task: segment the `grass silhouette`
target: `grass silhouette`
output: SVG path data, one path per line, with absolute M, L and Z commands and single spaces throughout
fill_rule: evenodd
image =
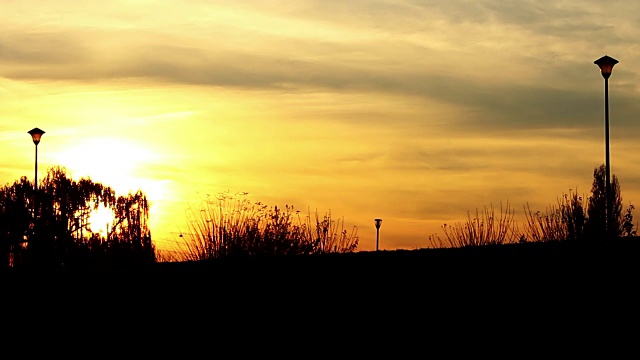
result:
M 172 252 L 178 261 L 187 261 L 210 260 L 228 257 L 305 255 L 352 252 L 357 250 L 359 240 L 356 226 L 349 233 L 344 227 L 344 219 L 334 220 L 330 211 L 321 218 L 317 210 L 313 217 L 310 210 L 304 218 L 293 206 L 287 205 L 283 208 L 268 206 L 260 202 L 251 202 L 247 197 L 247 192 L 232 195 L 227 192 L 218 194 L 215 198 L 208 195 L 196 206 L 188 210 L 187 217 L 189 227 L 188 231 L 180 236 L 180 240 L 175 242 Z
M 437 248 L 458 248 L 468 246 L 476 246 L 495 245 L 513 243 L 518 239 L 518 234 L 515 228 L 514 217 L 514 212 L 510 207 L 509 202 L 506 202 L 505 208 L 500 202 L 500 211 L 497 217 L 492 203 L 488 208 L 486 205 L 481 213 L 477 208 L 473 219 L 470 212 L 467 213 L 467 220 L 463 223 L 459 222 L 453 225 L 444 224 L 442 228 L 446 236 L 446 240 L 442 239 L 436 234 L 430 236 L 429 241 L 432 247 Z

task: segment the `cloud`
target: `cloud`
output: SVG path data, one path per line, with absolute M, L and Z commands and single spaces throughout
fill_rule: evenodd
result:
M 598 35 L 597 19 L 607 8 L 596 6 L 553 5 L 537 1 L 519 2 L 517 6 L 490 1 L 437 3 L 424 1 L 375 3 L 355 1 L 343 4 L 332 2 L 307 2 L 289 6 L 206 7 L 204 14 L 213 18 L 213 25 L 187 18 L 183 9 L 184 22 L 169 20 L 180 31 L 170 36 L 155 22 L 161 13 L 170 9 L 160 7 L 147 24 L 140 22 L 108 29 L 104 26 L 59 28 L 36 32 L 10 27 L 1 41 L 3 74 L 12 79 L 94 81 L 121 79 L 142 83 L 147 82 L 276 91 L 306 91 L 310 89 L 340 93 L 376 93 L 420 97 L 465 107 L 476 114 L 466 125 L 479 124 L 487 129 L 508 126 L 516 119 L 522 128 L 582 126 L 585 118 L 597 112 L 599 93 L 585 89 L 587 70 L 592 76 L 596 69 L 590 60 L 579 59 L 580 63 L 570 55 L 571 47 L 609 37 Z M 285 32 L 291 24 L 312 26 L 333 36 L 318 37 L 306 32 Z M 241 18 L 257 19 L 255 23 L 239 23 L 232 25 L 216 12 Z M 617 95 L 619 102 L 636 110 L 633 93 Z M 637 24 L 625 23 L 625 31 L 631 34 L 638 33 Z M 200 31 L 214 32 L 216 36 L 207 39 L 206 33 L 189 32 L 187 24 Z M 113 10 L 110 20 L 129 18 Z M 281 31 L 259 26 L 273 21 Z M 188 6 L 203 6 L 204 3 L 192 2 Z M 142 10 L 132 7 L 129 15 Z M 464 57 L 476 56 L 470 63 Z M 505 76 L 522 73 L 521 77 Z M 563 50 L 558 43 L 570 47 Z

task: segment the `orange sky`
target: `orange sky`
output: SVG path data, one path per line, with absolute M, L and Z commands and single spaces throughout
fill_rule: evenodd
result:
M 163 1 L 115 2 L 97 5 L 57 0 L 1 3 L 0 12 L 10 15 L 0 23 L 0 182 L 10 183 L 22 176 L 33 176 L 34 146 L 26 132 L 36 126 L 46 131 L 38 148 L 40 175 L 53 165 L 65 166 L 75 179 L 86 175 L 123 193 L 141 188 L 152 202 L 151 234 L 159 247 L 166 247 L 186 225 L 185 211 L 205 194 L 248 192 L 248 198 L 274 206 L 294 205 L 296 209 L 326 212 L 344 220 L 346 227 L 358 226 L 361 250 L 375 249 L 375 218 L 382 218 L 380 249 L 428 247 L 428 235 L 442 232 L 440 226 L 465 220 L 467 211 L 508 201 L 520 217 L 526 204 L 542 211 L 570 189 L 589 196 L 594 168 L 604 163 L 604 83 L 594 60 L 606 54 L 619 60 L 610 79 L 611 149 L 612 172 L 620 178 L 624 205 L 640 201 L 640 171 L 636 165 L 640 147 L 638 85 L 640 24 L 636 18 L 640 5 L 625 1 L 553 3 L 529 1 L 507 6 L 501 1 L 466 2 L 352 1 L 345 3 L 318 1 L 274 2 L 250 1 L 186 1 L 173 5 Z

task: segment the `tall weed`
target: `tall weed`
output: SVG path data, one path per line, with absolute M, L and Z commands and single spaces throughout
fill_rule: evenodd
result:
M 310 211 L 306 217 L 302 217 L 299 211 L 288 205 L 283 208 L 277 207 L 270 207 L 260 202 L 252 202 L 246 197 L 247 193 L 239 193 L 234 196 L 222 192 L 215 199 L 207 195 L 198 206 L 189 208 L 186 215 L 190 230 L 177 241 L 173 254 L 184 254 L 182 260 L 203 260 L 230 257 L 263 256 L 296 255 L 352 252 L 357 250 L 359 240 L 356 226 L 349 233 L 344 228 L 344 219 L 333 220 L 330 211 L 321 218 L 316 210 L 314 219 Z
M 509 201 L 503 206 L 501 201 L 499 214 L 496 216 L 495 210 L 492 203 L 488 208 L 486 205 L 481 213 L 476 207 L 475 216 L 472 217 L 471 213 L 467 211 L 467 218 L 466 222 L 459 222 L 452 225 L 443 224 L 442 228 L 447 238 L 443 240 L 436 235 L 429 237 L 432 246 L 440 248 L 456 248 L 468 246 L 478 246 L 511 243 L 516 242 L 518 232 L 514 220 L 514 212 L 510 207 Z

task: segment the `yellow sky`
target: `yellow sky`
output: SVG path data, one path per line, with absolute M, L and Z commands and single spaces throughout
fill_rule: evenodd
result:
M 26 131 L 38 126 L 46 132 L 38 148 L 39 174 L 55 164 L 66 167 L 74 178 L 88 176 L 123 193 L 141 188 L 152 202 L 152 237 L 160 247 L 170 244 L 180 229 L 186 229 L 186 209 L 206 194 L 249 192 L 248 198 L 274 206 L 294 205 L 297 209 L 332 213 L 333 218 L 344 218 L 346 227 L 357 226 L 361 250 L 375 249 L 375 218 L 383 218 L 379 241 L 382 249 L 428 247 L 428 235 L 442 232 L 440 226 L 465 220 L 467 211 L 508 201 L 519 217 L 527 203 L 540 211 L 570 190 L 589 196 L 594 168 L 604 163 L 604 84 L 594 60 L 606 54 L 619 60 L 610 79 L 611 171 L 619 177 L 624 204 L 640 202 L 640 171 L 636 164 L 640 148 L 638 85 L 640 23 L 636 19 L 640 6 L 626 1 L 578 1 L 570 2 L 516 1 L 507 6 L 503 1 L 295 1 L 113 1 L 101 4 L 54 0 L 2 2 L 0 34 L 0 182 L 10 183 L 22 176 L 33 176 L 34 145 Z

